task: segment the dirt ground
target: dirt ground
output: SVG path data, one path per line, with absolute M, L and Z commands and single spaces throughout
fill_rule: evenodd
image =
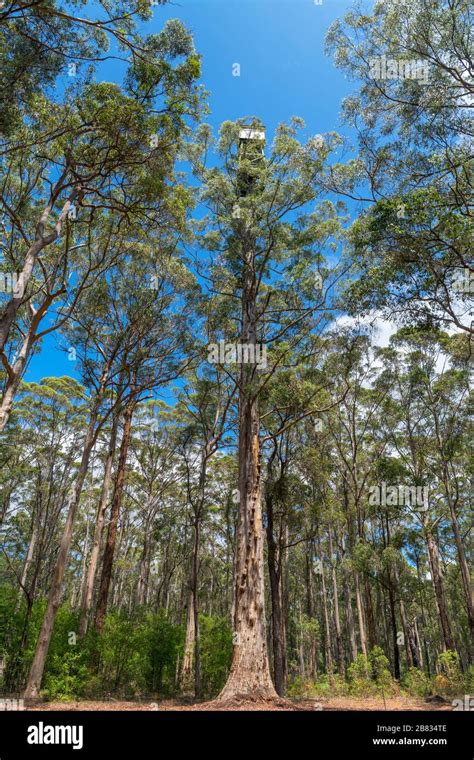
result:
M 419 711 L 423 710 L 436 711 L 449 711 L 453 708 L 449 701 L 438 703 L 427 702 L 423 700 L 405 697 L 387 698 L 384 703 L 383 699 L 373 698 L 356 699 L 347 697 L 329 698 L 288 700 L 284 699 L 272 702 L 258 702 L 240 701 L 224 704 L 213 702 L 208 702 L 188 704 L 174 700 L 167 700 L 158 702 L 111 701 L 50 702 L 25 707 L 29 710 L 96 711 L 224 711 L 301 711 L 312 711 L 316 710 L 329 711 L 372 711 L 376 710 L 399 711 Z

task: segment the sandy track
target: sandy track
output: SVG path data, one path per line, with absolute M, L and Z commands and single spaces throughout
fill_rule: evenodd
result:
M 451 711 L 452 707 L 450 701 L 442 704 L 428 703 L 414 698 L 400 697 L 383 700 L 374 698 L 358 699 L 344 697 L 292 700 L 281 700 L 277 702 L 234 702 L 230 704 L 220 704 L 213 702 L 208 702 L 188 704 L 172 700 L 168 700 L 157 702 L 110 701 L 88 701 L 50 702 L 27 707 L 28 710 L 45 711 L 59 710 L 64 711 L 210 711 L 216 710 L 223 711 L 240 711 L 244 710 L 257 711 L 312 711 L 316 710 L 331 711 L 372 711 L 377 710 L 400 711 L 406 710 L 413 711 Z

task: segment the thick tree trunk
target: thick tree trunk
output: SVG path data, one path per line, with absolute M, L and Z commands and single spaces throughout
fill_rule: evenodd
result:
M 97 569 L 106 511 L 108 505 L 112 476 L 113 462 L 115 453 L 118 423 L 118 415 L 114 413 L 112 421 L 112 426 L 109 443 L 104 468 L 104 477 L 94 531 L 92 550 L 82 595 L 79 629 L 79 634 L 82 638 L 87 632 L 89 616 L 92 604 L 93 593 Z
M 106 614 L 117 535 L 117 527 L 122 501 L 132 420 L 136 403 L 133 393 L 126 407 L 124 417 L 124 425 L 113 495 L 111 513 L 104 553 L 101 578 L 95 620 L 95 627 L 98 632 L 102 631 Z
M 228 680 L 217 699 L 226 700 L 242 697 L 249 699 L 272 699 L 277 697 L 270 675 L 266 638 L 263 540 L 260 429 L 257 383 L 258 371 L 255 363 L 241 365 L 239 407 L 239 493 L 240 499 L 237 532 L 236 561 L 236 573 L 234 591 L 234 644 L 232 661 Z M 254 253 L 247 250 L 242 299 L 242 328 L 241 343 L 255 347 L 257 343 L 256 282 Z

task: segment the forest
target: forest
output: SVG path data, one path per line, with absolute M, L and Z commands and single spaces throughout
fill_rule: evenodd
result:
M 0 696 L 55 703 L 124 701 L 189 706 L 208 702 L 231 710 L 243 705 L 359 705 L 365 700 L 419 706 L 474 694 L 474 608 L 472 588 L 472 465 L 473 127 L 474 69 L 471 9 L 467 0 L 424 0 L 350 5 L 326 30 L 325 60 L 346 77 L 351 93 L 339 99 L 340 120 L 331 131 L 313 135 L 298 114 L 269 129 L 264 112 L 210 124 L 211 98 L 203 73 L 206 57 L 182 20 L 166 16 L 167 0 L 3 0 L 0 11 Z

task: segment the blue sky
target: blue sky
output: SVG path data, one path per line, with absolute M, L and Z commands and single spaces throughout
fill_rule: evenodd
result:
M 155 6 L 152 20 L 142 26 L 142 33 L 158 33 L 168 18 L 179 18 L 193 34 L 197 51 L 202 55 L 202 81 L 209 93 L 210 114 L 207 120 L 217 133 L 221 121 L 254 115 L 262 119 L 267 128 L 267 135 L 270 140 L 277 124 L 298 115 L 305 120 L 307 136 L 332 130 L 346 132 L 340 121 L 341 99 L 355 89 L 356 84 L 347 80 L 324 52 L 325 34 L 332 21 L 342 16 L 353 3 L 349 0 L 323 0 L 320 6 L 312 0 L 181 0 L 165 7 Z M 70 374 L 77 377 L 74 362 L 69 361 L 66 352 L 58 350 L 55 335 L 45 338 L 40 354 L 33 357 L 25 377 L 26 381 L 36 381 L 45 376 Z M 98 70 L 98 78 L 108 82 L 120 80 L 120 66 L 115 62 L 107 62 Z M 234 64 L 240 64 L 240 76 L 233 76 Z

